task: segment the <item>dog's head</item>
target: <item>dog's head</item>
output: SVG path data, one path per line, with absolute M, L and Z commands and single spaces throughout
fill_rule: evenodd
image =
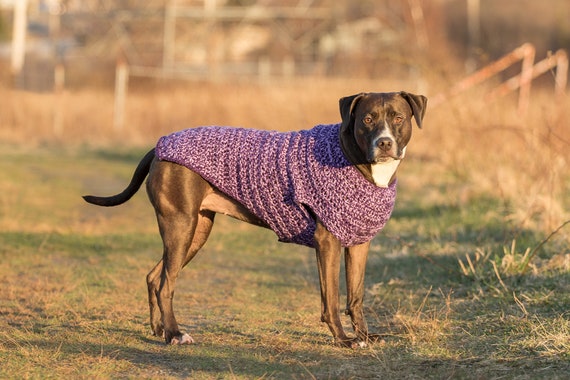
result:
M 405 92 L 395 92 L 393 93 L 362 93 L 340 99 L 340 110 L 342 118 L 341 133 L 341 145 L 345 154 L 351 163 L 355 164 L 370 179 L 367 173 L 376 170 L 385 164 L 391 164 L 395 169 L 400 160 L 404 158 L 406 149 L 412 134 L 412 116 L 420 129 L 428 100 L 425 96 L 412 94 Z M 377 180 L 372 179 L 376 184 L 380 185 Z

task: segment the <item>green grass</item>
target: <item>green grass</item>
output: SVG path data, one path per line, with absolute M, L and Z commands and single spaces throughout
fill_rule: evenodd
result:
M 374 240 L 367 269 L 367 310 L 370 329 L 385 333 L 385 343 L 355 351 L 334 347 L 328 330 L 320 321 L 320 304 L 314 252 L 304 247 L 277 243 L 274 233 L 219 216 L 209 243 L 181 275 L 176 290 L 175 307 L 180 324 L 198 341 L 194 346 L 166 347 L 161 340 L 151 336 L 148 321 L 145 275 L 162 255 L 152 210 L 143 191 L 120 208 L 104 209 L 85 204 L 79 196 L 89 193 L 108 194 L 122 189 L 144 150 L 43 149 L 33 151 L 4 149 L 0 155 L 0 278 L 3 284 L 0 299 L 0 378 L 240 378 L 436 378 L 566 378 L 570 370 L 570 252 L 567 227 L 539 248 L 523 270 L 530 252 L 548 236 L 544 232 L 525 229 L 508 222 L 512 205 L 492 195 L 461 198 L 462 179 L 442 175 L 434 183 L 417 173 L 437 170 L 411 156 L 401 174 L 396 212 L 384 232 Z

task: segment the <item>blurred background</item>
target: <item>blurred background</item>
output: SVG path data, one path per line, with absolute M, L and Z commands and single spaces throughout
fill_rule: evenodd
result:
M 328 0 L 151 0 L 146 2 L 123 0 L 0 0 L 0 65 L 4 83 L 11 74 L 16 88 L 34 91 L 48 91 L 53 88 L 56 66 L 61 65 L 65 70 L 65 85 L 72 88 L 113 83 L 116 61 L 122 59 L 131 67 L 130 75 L 137 78 L 167 78 L 205 80 L 248 80 L 277 77 L 341 77 L 379 79 L 390 77 L 406 81 L 428 83 L 476 70 L 527 42 L 535 45 L 537 58 L 570 46 L 570 4 L 564 0 L 549 0 L 545 3 L 529 0 L 394 0 L 370 1 Z M 25 19 L 17 24 L 18 7 L 24 9 Z
M 570 47 L 570 2 L 566 0 L 360 0 L 149 0 L 0 0 L 0 143 L 14 147 L 150 147 L 162 135 L 187 127 L 215 124 L 279 130 L 306 129 L 320 123 L 339 122 L 338 98 L 365 91 L 408 91 L 429 97 L 424 129 L 414 139 L 410 157 L 425 168 L 414 179 L 419 190 L 450 175 L 458 182 L 453 198 L 460 204 L 479 194 L 493 194 L 513 207 L 507 216 L 524 226 L 531 224 L 547 231 L 566 219 L 569 209 L 567 168 L 570 148 L 567 85 L 568 60 L 566 52 Z

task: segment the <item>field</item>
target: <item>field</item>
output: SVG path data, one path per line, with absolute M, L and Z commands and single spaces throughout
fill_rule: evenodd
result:
M 111 194 L 123 188 L 142 154 L 163 134 L 197 124 L 219 124 L 283 130 L 298 129 L 338 121 L 338 98 L 361 91 L 401 89 L 402 83 L 314 82 L 307 83 L 245 84 L 133 85 L 130 90 L 124 129 L 112 128 L 113 93 L 104 89 L 70 90 L 57 99 L 50 94 L 32 94 L 0 88 L 0 193 L 0 276 L 3 290 L 0 299 L 0 378 L 278 378 L 319 379 L 382 378 L 563 379 L 570 373 L 570 213 L 568 98 L 553 102 L 550 88 L 534 90 L 529 115 L 517 115 L 514 97 L 487 104 L 475 93 L 428 110 L 422 131 L 416 129 L 404 165 L 400 168 L 398 198 L 393 218 L 373 242 L 367 269 L 365 302 L 370 328 L 385 334 L 384 342 L 359 351 L 334 347 L 327 327 L 320 323 L 320 304 L 314 252 L 306 248 L 277 243 L 274 233 L 219 216 L 208 244 L 178 280 L 175 307 L 180 324 L 198 341 L 194 346 L 171 347 L 149 334 L 145 276 L 162 255 L 152 209 L 142 191 L 124 206 L 107 210 L 84 204 L 81 194 Z

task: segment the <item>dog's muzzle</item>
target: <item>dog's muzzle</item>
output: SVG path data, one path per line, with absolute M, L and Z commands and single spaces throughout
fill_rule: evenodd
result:
M 371 145 L 368 155 L 367 159 L 370 164 L 382 163 L 393 160 L 400 160 L 404 158 L 405 152 L 405 148 L 400 151 L 398 148 L 397 143 L 392 139 L 388 137 L 382 137 L 377 139 L 375 143 Z

